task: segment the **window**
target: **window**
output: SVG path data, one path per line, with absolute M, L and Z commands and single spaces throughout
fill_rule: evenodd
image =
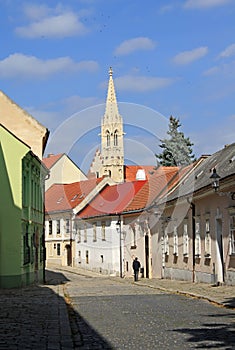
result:
M 86 264 L 89 264 L 89 252 L 90 251 L 86 250 Z
M 78 263 L 81 264 L 81 251 L 79 249 L 78 254 Z
M 88 225 L 84 224 L 84 242 L 87 242 L 87 226 Z
M 52 235 L 52 220 L 49 220 L 49 235 Z
M 173 235 L 173 254 L 176 256 L 178 256 L 178 235 L 177 228 L 175 225 Z
M 97 236 L 96 223 L 93 223 L 93 241 L 96 242 L 97 240 Z
M 118 135 L 117 130 L 115 130 L 114 135 L 114 146 L 118 146 Z
M 210 228 L 210 223 L 209 219 L 206 219 L 205 230 L 205 257 L 208 258 L 211 256 L 211 245 Z
M 110 145 L 110 135 L 109 131 L 106 131 L 106 142 L 108 148 Z
M 79 228 L 77 228 L 77 243 L 80 243 L 81 241 L 81 229 Z
M 133 225 L 129 227 L 129 232 L 130 236 L 132 239 L 131 249 L 136 249 L 137 245 L 136 247 L 136 229 L 135 225 Z
M 60 256 L 61 254 L 61 250 L 60 243 L 57 243 L 57 256 Z
M 23 207 L 28 207 L 29 201 L 29 182 L 28 173 L 23 175 L 23 182 L 22 197 L 22 201 Z
M 229 246 L 229 254 L 231 255 L 235 254 L 235 215 L 231 215 L 233 216 L 230 216 L 230 229 Z
M 196 233 L 195 231 L 195 255 L 196 257 L 200 257 L 201 255 L 201 245 L 200 228 L 200 223 L 198 222 L 196 222 L 195 229 Z
M 66 219 L 66 233 L 69 233 L 70 231 L 70 220 L 68 219 Z
M 189 251 L 189 241 L 188 232 L 188 228 L 187 224 L 184 224 L 183 227 L 183 253 L 184 257 L 188 257 Z
M 163 238 L 163 251 L 165 255 L 169 255 L 169 242 L 168 233 L 166 229 L 165 230 Z
M 132 226 L 131 230 L 132 228 L 132 236 L 133 238 L 132 240 L 133 244 L 132 245 L 135 249 L 136 247 L 136 229 L 135 225 L 133 226 Z
M 57 234 L 60 234 L 60 220 L 56 220 L 56 230 Z
M 101 238 L 103 241 L 106 240 L 105 233 L 106 225 L 105 221 L 102 221 L 101 224 Z
M 28 229 L 28 225 L 22 225 L 23 235 L 24 254 L 24 264 L 26 264 L 30 263 L 30 253 L 29 238 Z

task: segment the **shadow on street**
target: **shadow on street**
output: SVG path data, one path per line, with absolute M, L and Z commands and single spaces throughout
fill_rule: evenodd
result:
M 194 348 L 201 349 L 218 349 L 222 348 L 227 350 L 231 350 L 235 349 L 235 324 L 234 322 L 230 324 L 221 322 L 225 317 L 231 318 L 235 316 L 235 314 L 228 313 L 230 314 L 217 315 L 219 314 L 213 315 L 207 315 L 210 317 L 218 319 L 218 323 L 206 323 L 202 324 L 200 328 L 189 328 L 175 329 L 174 331 L 189 335 L 188 342 L 193 343 L 197 343 Z M 200 318 L 200 315 L 197 316 Z
M 57 294 L 58 284 L 65 283 L 69 280 L 61 273 L 57 273 L 48 271 L 46 276 L 48 285 L 35 286 L 30 286 L 19 289 L 0 289 L 0 349 L 21 349 L 58 349 L 62 348 L 71 349 L 112 349 L 112 346 L 95 331 L 73 308 L 71 304 L 66 303 L 65 299 Z
M 48 285 L 56 285 L 63 284 L 69 281 L 70 280 L 66 277 L 65 277 L 63 273 L 51 271 L 52 270 L 46 270 L 45 275 L 45 284 Z
M 225 303 L 224 301 L 224 305 L 228 308 L 234 308 L 235 304 L 235 297 L 233 298 L 227 299 Z

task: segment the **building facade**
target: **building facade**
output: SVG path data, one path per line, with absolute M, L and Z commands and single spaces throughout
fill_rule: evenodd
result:
M 30 147 L 20 140 L 8 130 L 1 125 L 0 130 L 1 155 L 0 157 L 2 173 L 1 179 L 0 228 L 0 286 L 4 288 L 19 287 L 36 282 L 43 282 L 44 278 L 44 190 L 43 182 L 47 173 L 39 160 L 30 149 Z
M 0 286 L 6 288 L 15 287 L 19 287 L 33 283 L 43 282 L 45 269 L 44 232 L 44 181 L 47 174 L 47 169 L 40 163 L 45 149 L 49 134 L 48 130 L 1 91 L 0 92 L 0 131 L 1 161 L 0 232 Z
M 153 277 L 175 279 L 209 283 L 216 285 L 223 284 L 235 285 L 234 222 L 234 213 L 235 203 L 234 199 L 235 183 L 235 165 L 234 161 L 235 149 L 235 144 L 232 144 L 208 157 L 187 177 L 175 187 L 174 191 L 168 194 L 167 200 L 163 198 L 158 200 L 155 208 L 156 212 L 162 212 L 158 222 L 151 231 L 154 249 L 152 258 L 153 262 Z M 220 177 L 220 186 L 216 190 L 212 188 L 210 181 L 215 167 Z
M 62 153 L 63 154 L 48 154 L 48 156 L 43 158 L 43 164 L 49 169 L 50 173 L 45 182 L 45 190 L 47 190 L 51 185 L 56 184 L 66 184 L 85 180 L 87 179 L 86 175 L 79 168 L 66 154 Z
M 88 180 L 65 184 L 54 184 L 46 191 L 45 198 L 45 234 L 46 256 L 47 265 L 74 266 L 76 256 L 75 249 L 75 244 L 77 232 L 77 227 L 75 218 L 77 212 L 83 208 L 86 204 L 94 198 L 101 189 L 113 183 L 111 179 L 106 177 L 97 179 L 93 178 Z

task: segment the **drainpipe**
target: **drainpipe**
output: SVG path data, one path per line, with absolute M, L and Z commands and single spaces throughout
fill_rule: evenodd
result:
M 118 218 L 118 222 L 116 223 L 117 227 L 117 229 L 119 232 L 119 242 L 120 258 L 120 276 L 122 279 L 123 275 L 122 259 L 122 246 L 121 231 L 122 227 L 121 226 L 121 217 L 119 214 Z
M 195 280 L 195 242 L 196 234 L 195 217 L 195 205 L 192 201 L 191 203 L 187 197 L 188 204 L 189 203 L 192 214 L 192 247 L 193 260 L 192 265 L 193 263 L 192 270 L 192 281 L 194 284 Z
M 193 284 L 195 281 L 195 239 L 196 235 L 195 220 L 195 204 L 191 202 L 192 218 L 192 235 L 193 243 L 192 247 L 193 261 Z

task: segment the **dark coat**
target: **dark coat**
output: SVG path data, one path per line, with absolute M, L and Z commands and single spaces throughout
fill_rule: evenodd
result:
M 138 260 L 134 260 L 133 262 L 133 266 L 132 264 L 133 268 L 134 271 L 139 271 L 140 267 L 141 266 L 139 261 Z

